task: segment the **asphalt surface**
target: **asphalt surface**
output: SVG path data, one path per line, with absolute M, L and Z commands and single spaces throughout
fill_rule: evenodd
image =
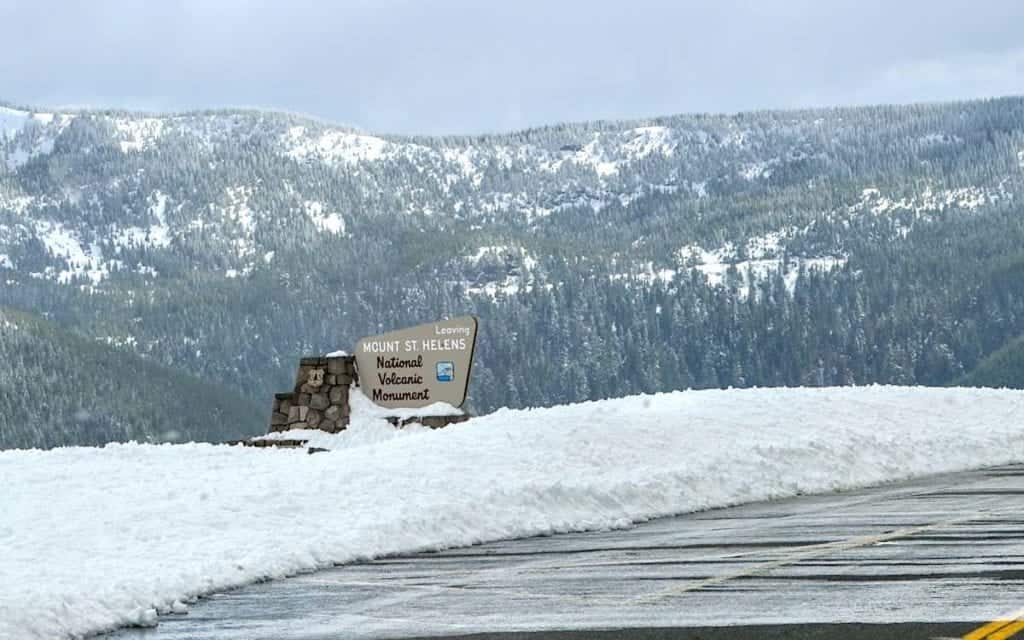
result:
M 155 630 L 127 630 L 108 636 L 112 640 L 251 640 L 444 637 L 549 639 L 628 638 L 638 640 L 695 639 L 815 639 L 960 638 L 1006 613 L 1024 609 L 1024 465 L 933 477 L 866 490 L 754 504 L 653 521 L 631 529 L 499 542 L 470 548 L 384 559 L 248 587 L 199 601 L 187 615 L 163 617 Z M 1023 622 L 993 624 L 970 640 L 1024 638 Z

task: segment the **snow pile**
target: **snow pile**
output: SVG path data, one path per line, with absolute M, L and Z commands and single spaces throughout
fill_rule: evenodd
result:
M 1024 391 L 870 387 L 858 388 L 679 392 L 524 411 L 505 410 L 442 430 L 352 435 L 347 448 L 308 456 L 304 450 L 278 450 L 206 445 L 112 445 L 107 447 L 0 452 L 0 638 L 59 638 L 131 624 L 154 624 L 157 612 L 180 611 L 199 594 L 384 554 L 466 545 L 504 538 L 625 526 L 649 518 L 770 498 L 864 486 L 913 476 L 1024 460 Z
M 455 406 L 442 402 L 435 402 L 424 407 L 399 409 L 387 408 L 378 405 L 365 395 L 359 387 L 351 387 L 350 391 L 349 400 L 353 420 L 393 417 L 404 419 L 414 417 L 446 416 L 453 415 L 464 415 L 463 411 Z
M 272 432 L 258 438 L 262 440 L 306 440 L 306 446 L 327 449 L 333 451 L 384 442 L 399 437 L 413 435 L 430 429 L 418 423 L 412 423 L 398 430 L 384 418 L 391 417 L 401 420 L 417 417 L 464 415 L 464 410 L 443 402 L 436 402 L 421 408 L 411 409 L 390 409 L 379 406 L 371 400 L 357 387 L 351 387 L 349 397 L 351 414 L 350 423 L 344 432 L 333 434 L 316 429 L 295 429 L 278 432 Z
M 338 433 L 329 433 L 316 429 L 297 429 L 281 432 L 274 432 L 258 438 L 262 440 L 306 440 L 305 446 L 335 451 L 378 444 L 402 437 L 417 435 L 431 430 L 415 422 L 399 430 L 383 419 L 356 420 L 345 430 Z

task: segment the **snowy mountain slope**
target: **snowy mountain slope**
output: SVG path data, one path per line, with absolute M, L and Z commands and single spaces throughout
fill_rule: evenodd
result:
M 74 117 L 69 114 L 61 114 L 30 112 L 13 109 L 0 105 L 0 154 L 4 161 L 0 163 L 0 170 L 13 171 L 35 157 L 42 156 L 52 153 L 55 140 L 64 130 Z
M 155 625 L 158 612 L 183 612 L 195 597 L 234 586 L 385 554 L 451 547 L 513 537 L 619 527 L 655 517 L 772 498 L 860 487 L 912 476 L 1024 461 L 1024 393 L 1016 391 L 874 387 L 866 388 L 679 392 L 525 411 L 501 411 L 440 431 L 417 430 L 401 435 L 385 425 L 357 419 L 350 431 L 335 437 L 336 450 L 311 456 L 300 450 L 264 450 L 193 444 L 0 452 L 1 512 L 0 639 L 68 638 L 130 624 Z
M 441 227 L 467 224 L 480 229 L 560 224 L 544 222 L 565 212 L 600 214 L 610 209 L 624 210 L 645 201 L 677 200 L 699 209 L 702 201 L 727 195 L 783 187 L 829 177 L 844 164 L 862 159 L 845 157 L 864 128 L 855 110 L 749 116 L 668 117 L 647 123 L 607 123 L 549 128 L 502 136 L 429 139 L 377 136 L 281 114 L 254 112 L 211 112 L 156 116 L 107 112 L 35 113 L 3 107 L 0 158 L 15 179 L 0 184 L 0 211 L 9 213 L 0 223 L 0 249 L 18 269 L 25 263 L 12 257 L 35 241 L 43 243 L 46 268 L 29 271 L 36 277 L 97 287 L 114 272 L 160 274 L 152 260 L 124 261 L 115 238 L 138 238 L 147 225 L 160 225 L 159 248 L 174 254 L 199 235 L 222 255 L 210 267 L 222 275 L 248 273 L 260 266 L 252 257 L 281 249 L 274 240 L 282 224 L 293 224 L 309 236 L 322 232 L 344 239 L 343 230 L 368 217 L 384 214 L 435 217 Z M 925 212 L 953 208 L 972 211 L 1012 199 L 1021 177 L 1010 174 L 995 182 L 947 186 L 937 177 L 920 182 L 909 195 L 887 196 L 875 180 L 814 213 L 821 215 L 869 211 L 877 215 L 913 211 L 919 220 Z M 934 126 L 963 128 L 936 109 L 918 114 L 909 109 L 899 115 L 908 119 L 907 144 L 919 158 L 961 153 L 970 146 L 969 136 L 934 132 Z M 61 157 L 70 160 L 59 189 L 34 190 L 18 170 L 32 159 L 61 164 Z M 211 174 L 201 190 L 180 188 L 155 161 L 158 153 L 162 162 L 187 162 L 187 170 Z M 68 156 L 87 154 L 109 168 L 101 175 L 81 175 Z M 147 214 L 156 198 L 163 198 L 169 218 Z M 258 154 L 266 168 L 237 166 Z M 234 216 L 239 205 L 249 212 L 243 224 Z M 1017 149 L 1007 149 L 1006 163 L 1017 163 Z M 324 195 L 321 175 L 336 183 Z M 647 254 L 642 257 L 668 263 L 670 256 Z M 423 230 L 424 220 L 407 222 Z
M 561 402 L 632 392 L 695 387 L 890 382 L 950 383 L 1024 328 L 1023 296 L 987 284 L 1003 262 L 1015 260 L 1023 243 L 1024 98 L 946 104 L 665 117 L 642 121 L 577 123 L 485 136 L 400 137 L 357 131 L 287 114 L 249 110 L 161 114 L 4 108 L 0 153 L 0 304 L 49 317 L 89 339 L 115 342 L 161 364 L 236 390 L 258 403 L 289 382 L 295 357 L 352 343 L 362 335 L 448 315 L 475 313 L 485 320 L 472 396 L 477 409 Z M 561 376 L 568 361 L 588 363 L 582 379 Z M 546 362 L 520 357 L 524 350 L 559 354 Z

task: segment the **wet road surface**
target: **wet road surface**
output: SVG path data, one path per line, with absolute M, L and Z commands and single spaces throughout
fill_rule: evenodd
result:
M 161 617 L 158 628 L 126 630 L 103 637 L 110 640 L 309 640 L 469 635 L 474 638 L 572 639 L 593 638 L 676 639 L 919 638 L 1024 639 L 1024 622 L 1006 620 L 969 635 L 994 619 L 1024 608 L 1024 466 L 1010 466 L 928 478 L 853 492 L 786 499 L 657 520 L 626 530 L 565 535 L 500 542 L 469 548 L 378 560 L 252 586 L 202 599 L 186 615 Z

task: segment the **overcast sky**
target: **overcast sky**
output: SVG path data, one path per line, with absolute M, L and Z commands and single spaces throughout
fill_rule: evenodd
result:
M 0 0 L 0 100 L 43 106 L 66 105 L 158 110 L 250 106 L 296 111 L 373 131 L 403 133 L 476 133 L 565 121 L 629 118 L 689 112 L 731 112 L 751 109 L 943 100 L 1024 93 L 1024 2 L 973 0 L 734 0 L 657 2 L 649 0 L 414 0 L 297 0 L 273 2 L 230 0 L 42 0 Z

